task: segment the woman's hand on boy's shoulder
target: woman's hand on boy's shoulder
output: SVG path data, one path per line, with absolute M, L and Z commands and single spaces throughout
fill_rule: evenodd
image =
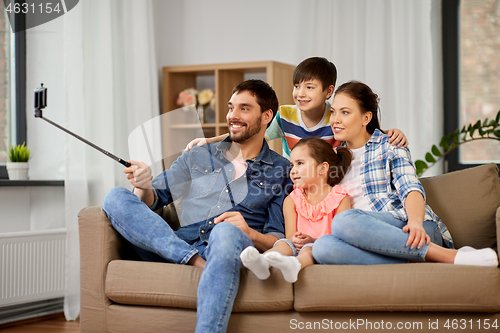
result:
M 401 130 L 397 129 L 390 129 L 386 132 L 389 137 L 389 143 L 390 143 L 394 146 L 403 147 L 407 148 L 408 146 L 408 141 L 405 135 Z

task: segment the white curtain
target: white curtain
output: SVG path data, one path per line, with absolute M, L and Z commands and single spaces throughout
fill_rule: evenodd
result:
M 156 66 L 151 0 L 84 0 L 64 16 L 64 55 L 65 115 L 67 128 L 99 146 L 125 160 L 129 159 L 128 135 L 136 128 L 159 114 L 158 77 Z M 68 233 L 67 242 L 65 315 L 68 320 L 76 319 L 79 314 L 80 297 L 79 252 L 77 214 L 84 206 L 101 205 L 104 197 L 109 190 L 115 186 L 130 187 L 122 171 L 124 167 L 106 156 L 71 137 L 66 136 L 65 187 L 66 220 Z
M 400 128 L 409 139 L 413 159 L 424 159 L 425 152 L 429 151 L 432 145 L 440 141 L 443 126 L 441 36 L 441 2 L 432 0 L 341 0 L 335 1 L 317 0 L 304 3 L 303 13 L 308 15 L 306 21 L 314 22 L 313 29 L 308 36 L 314 37 L 306 42 L 305 47 L 330 59 L 337 67 L 339 75 L 336 86 L 354 79 L 367 83 L 380 97 L 381 117 L 381 125 L 383 129 Z M 426 176 L 439 172 L 440 167 L 435 167 L 426 172 Z

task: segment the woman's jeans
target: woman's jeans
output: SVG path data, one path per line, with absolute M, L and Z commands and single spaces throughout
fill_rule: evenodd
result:
M 175 231 L 158 215 L 152 211 L 133 193 L 123 188 L 113 188 L 104 199 L 103 208 L 115 229 L 125 238 L 134 245 L 138 253 L 146 260 L 179 263 L 186 264 L 193 255 L 198 254 L 206 260 L 206 264 L 198 286 L 197 317 L 197 327 L 196 332 L 225 332 L 239 286 L 240 270 L 240 260 L 239 256 L 246 247 L 254 245 L 248 236 L 237 227 L 231 224 L 223 222 L 218 224 L 212 229 L 207 243 L 199 243 L 198 238 L 200 225 L 193 225 L 182 227 Z
M 335 216 L 332 222 L 332 234 L 323 236 L 317 239 L 313 246 L 313 256 L 317 263 L 324 264 L 351 265 L 365 265 L 388 264 L 406 263 L 410 260 L 424 261 L 428 248 L 426 244 L 420 248 L 411 249 L 411 245 L 405 246 L 409 235 L 401 230 L 407 223 L 394 217 L 391 213 L 383 212 L 370 212 L 357 209 L 350 209 Z M 442 246 L 442 237 L 437 223 L 433 221 L 423 221 L 423 227 L 433 243 Z

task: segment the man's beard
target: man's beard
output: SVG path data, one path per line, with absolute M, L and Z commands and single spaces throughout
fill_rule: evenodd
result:
M 246 141 L 258 133 L 261 129 L 261 127 L 262 115 L 260 115 L 258 119 L 252 124 L 248 125 L 249 124 L 245 124 L 246 126 L 245 130 L 240 133 L 236 135 L 232 134 L 229 125 L 229 136 L 231 140 L 232 141 L 238 143 L 242 143 Z M 238 124 L 242 124 L 244 123 L 234 122 L 230 122 L 231 125 L 233 123 Z

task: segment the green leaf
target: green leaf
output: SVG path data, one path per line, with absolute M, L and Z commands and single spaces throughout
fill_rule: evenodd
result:
M 430 163 L 436 163 L 436 161 L 432 154 L 430 153 L 426 153 L 425 158 L 426 161 Z
M 11 145 L 8 155 L 10 161 L 13 162 L 27 162 L 29 158 L 30 152 L 27 148 L 25 143 L 21 144 L 23 145 L 18 145 L 15 147 Z
M 415 166 L 417 175 L 422 175 L 420 174 L 424 173 L 422 172 L 428 168 L 428 164 L 421 160 L 417 160 L 416 162 L 415 160 Z
M 454 133 L 453 137 L 454 143 L 457 144 L 459 143 L 459 132 L 458 130 Z
M 476 130 L 477 129 L 473 128 L 470 134 L 470 136 L 471 140 L 474 136 L 474 134 Z
M 437 146 L 435 145 L 433 145 L 431 150 L 434 155 L 438 157 L 441 157 L 442 156 L 441 152 Z
M 475 139 L 491 139 L 500 141 L 500 109 L 493 120 L 486 118 L 467 125 L 457 129 L 453 132 L 443 136 L 438 145 L 433 145 L 430 152 L 426 153 L 425 159 L 429 164 L 421 160 L 417 160 L 415 163 L 415 167 L 419 176 L 426 169 L 438 159 L 442 157 L 450 151 L 456 148 L 460 145 L 471 141 Z M 479 135 L 475 135 L 477 130 Z
M 470 137 L 472 138 L 474 134 L 475 129 L 473 128 L 472 124 L 469 124 L 467 128 L 467 130 L 469 134 Z
M 444 137 L 441 139 L 440 146 L 444 149 L 442 150 L 447 151 L 449 148 L 449 146 L 447 142 L 446 137 Z

